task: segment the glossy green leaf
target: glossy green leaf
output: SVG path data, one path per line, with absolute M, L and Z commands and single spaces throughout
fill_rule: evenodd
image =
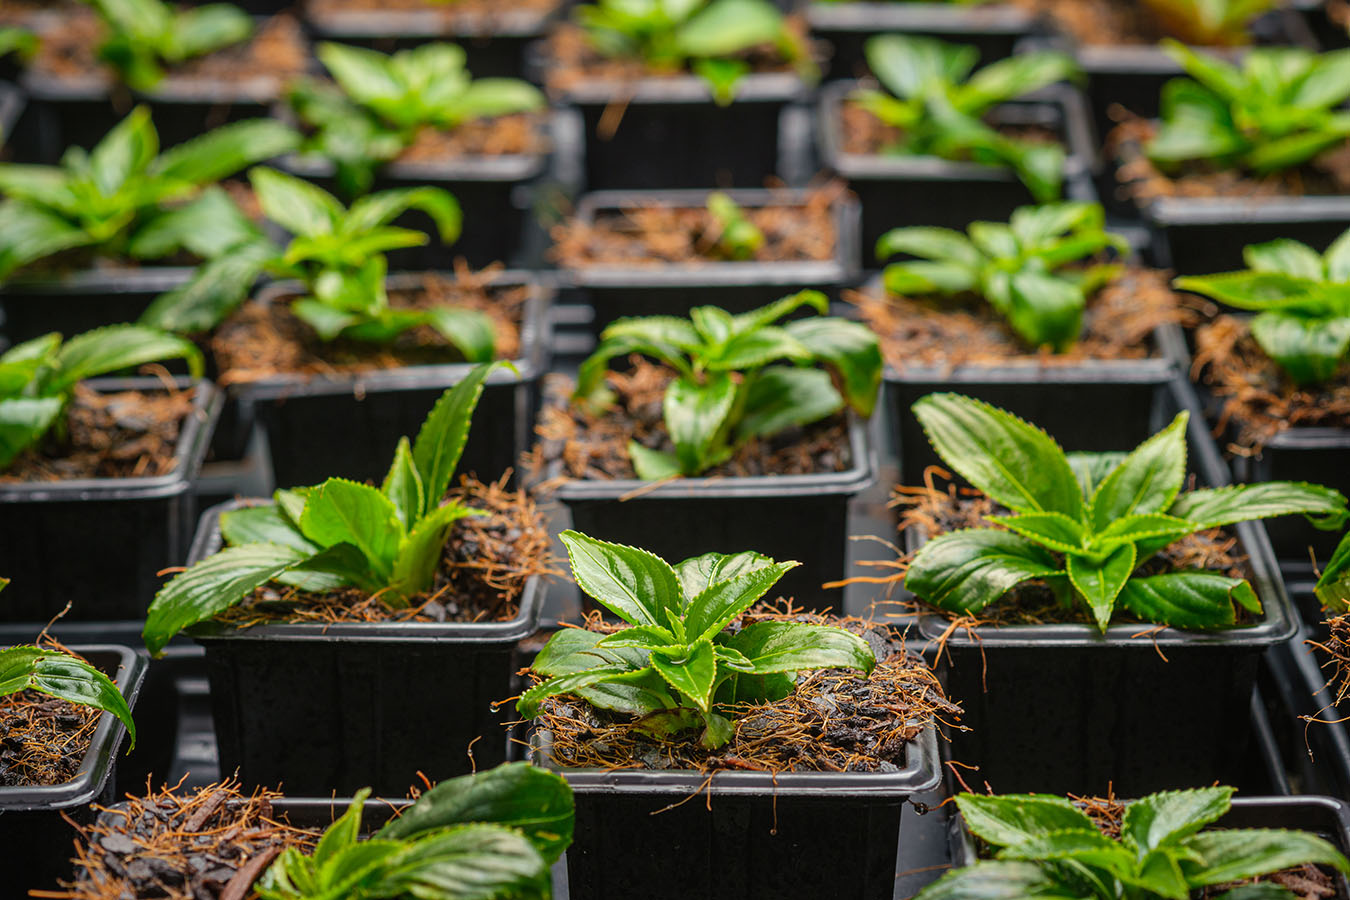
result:
M 300 136 L 294 129 L 275 119 L 259 118 L 224 125 L 168 149 L 160 155 L 150 169 L 160 178 L 176 180 L 196 185 L 211 183 L 235 174 L 252 165 L 297 149 L 300 143 Z
M 66 653 L 32 646 L 17 646 L 0 650 L 0 698 L 30 689 L 83 706 L 110 712 L 126 726 L 132 748 L 136 742 L 136 728 L 129 706 L 116 686 L 105 674 L 87 663 Z
M 674 36 L 677 49 L 686 56 L 704 58 L 724 56 L 737 53 L 760 44 L 771 44 L 777 41 L 784 28 L 782 13 L 769 0 L 712 0 L 696 14 L 687 20 Z
M 716 661 L 711 641 L 705 638 L 684 647 L 677 656 L 664 649 L 654 649 L 650 657 L 651 665 L 671 687 L 694 704 L 705 715 L 711 711 L 712 692 L 716 682 Z
M 663 480 L 680 476 L 682 471 L 678 457 L 672 452 L 650 449 L 631 439 L 625 446 L 637 477 L 642 480 L 653 481 Z
M 1123 839 L 1146 852 L 1198 833 L 1204 826 L 1215 822 L 1228 811 L 1235 790 L 1230 787 L 1217 786 L 1190 790 L 1155 793 L 1127 804 L 1121 830 Z
M 1126 544 L 1117 548 L 1099 563 L 1080 556 L 1070 556 L 1066 559 L 1068 576 L 1074 587 L 1087 603 L 1100 630 L 1105 632 L 1110 623 L 1117 598 L 1133 572 L 1136 562 L 1136 551 L 1134 545 Z
M 1234 603 L 1257 613 L 1261 612 L 1261 605 L 1249 583 L 1244 580 L 1208 572 L 1192 571 L 1177 571 L 1150 576 L 1131 578 L 1124 587 L 1118 601 L 1122 607 L 1143 620 L 1180 628 L 1211 628 L 1233 625 L 1236 620 Z
M 752 550 L 734 554 L 708 553 L 682 561 L 674 567 L 680 584 L 686 609 L 689 601 L 703 593 L 710 585 L 720 582 L 733 580 L 756 570 L 778 565 L 771 558 Z
M 40 440 L 58 419 L 65 407 L 63 397 L 29 398 L 25 397 L 0 398 L 0 471 L 8 466 L 20 453 Z
M 412 527 L 423 514 L 425 499 L 421 477 L 413 458 L 410 442 L 406 436 L 400 439 L 396 447 L 394 459 L 381 486 L 381 492 L 391 501 L 400 522 L 406 530 Z
M 998 855 L 999 859 L 1005 859 L 1050 862 L 1063 861 L 1104 869 L 1111 872 L 1128 872 L 1132 867 L 1134 855 L 1119 843 L 1103 834 L 1095 826 L 1091 828 L 1056 832 L 1031 837 L 1001 850 Z
M 1315 591 L 1318 600 L 1325 609 L 1336 613 L 1350 611 L 1350 532 L 1341 539 L 1330 560 L 1324 566 L 1316 584 Z
M 1180 491 L 1185 479 L 1187 454 L 1186 435 L 1188 412 L 1182 410 L 1167 427 L 1142 443 L 1104 478 L 1093 493 L 1090 508 L 1093 528 L 1101 532 L 1123 517 L 1163 512 L 1170 507 Z
M 459 519 L 476 514 L 476 511 L 456 503 L 448 503 L 426 512 L 399 542 L 389 581 L 389 590 L 385 595 L 386 602 L 395 607 L 405 606 L 407 598 L 431 589 L 450 530 Z
M 1084 900 L 1083 894 L 1061 883 L 1036 864 L 1010 861 L 991 862 L 981 861 L 972 866 L 952 870 L 920 893 L 919 900 Z
M 194 334 L 209 331 L 225 320 L 249 295 L 265 266 L 276 254 L 275 248 L 264 240 L 237 246 L 198 267 L 191 280 L 159 296 L 143 313 L 137 324 L 182 334 Z
M 1029 513 L 1012 516 L 989 517 L 989 520 L 1017 534 L 1041 544 L 1049 549 L 1063 553 L 1076 553 L 1084 550 L 1084 540 L 1088 533 L 1080 522 L 1060 513 Z
M 308 497 L 299 524 L 304 535 L 321 546 L 330 547 L 345 543 L 355 546 L 367 560 L 373 578 L 383 583 L 390 580 L 404 530 L 393 503 L 379 489 L 343 479 L 331 478 L 312 490 Z
M 713 582 L 690 600 L 684 612 L 686 626 L 690 640 L 711 639 L 765 595 L 786 573 L 801 563 L 790 561 L 752 568 Z
M 996 846 L 1009 846 L 1036 837 L 1060 831 L 1093 828 L 1093 823 L 1078 807 L 1064 798 L 1043 794 L 1014 794 L 991 796 L 962 793 L 957 795 L 956 802 L 967 827 L 977 836 Z
M 744 401 L 744 413 L 736 429 L 737 440 L 742 441 L 758 437 L 769 437 L 791 426 L 808 424 L 825 418 L 841 410 L 844 404 L 828 373 L 818 369 L 772 366 L 761 371 L 751 382 Z
M 439 504 L 459 463 L 468 435 L 474 412 L 482 393 L 484 383 L 498 363 L 487 363 L 476 366 L 458 383 L 439 398 L 419 430 L 412 447 L 413 457 L 423 485 L 423 510 L 430 510 Z
M 673 568 L 658 557 L 644 550 L 598 540 L 569 529 L 559 535 L 566 548 L 573 575 L 580 589 L 623 620 L 635 625 L 662 625 L 666 620 L 665 610 L 681 610 L 684 604 L 678 579 Z
M 1277 311 L 1261 313 L 1250 322 L 1251 334 L 1264 352 L 1280 365 L 1297 384 L 1311 384 L 1326 381 L 1335 376 L 1350 352 L 1350 316 L 1312 317 Z
M 411 209 L 419 210 L 430 216 L 443 243 L 450 244 L 458 239 L 462 225 L 462 211 L 455 197 L 447 191 L 439 188 L 423 186 L 418 187 L 390 189 L 363 197 L 355 201 L 341 224 L 342 232 L 348 236 L 357 235 L 387 224 L 400 214 Z
M 837 317 L 814 317 L 800 320 L 787 325 L 788 332 L 808 348 L 814 356 L 836 374 L 842 385 L 842 392 L 850 407 L 865 418 L 872 414 L 879 395 L 883 367 L 879 344 L 875 334 L 861 323 L 850 322 Z
M 171 359 L 185 359 L 194 378 L 202 376 L 204 364 L 201 352 L 190 341 L 139 325 L 112 325 L 85 332 L 66 341 L 56 353 L 53 366 L 41 387 L 44 392 L 63 393 L 84 379 L 119 371 L 146 363 Z
M 1319 528 L 1339 528 L 1347 517 L 1347 500 L 1341 493 L 1328 487 L 1300 482 L 1273 481 L 1259 484 L 1237 485 L 1211 489 L 1198 489 L 1182 494 L 1168 509 L 1168 514 L 1200 523 L 1206 528 L 1284 515 L 1303 513 Z
M 737 385 L 727 374 L 707 375 L 705 383 L 700 383 L 685 377 L 677 378 L 668 385 L 664 398 L 663 411 L 667 430 L 676 448 L 682 471 L 686 474 L 696 474 L 709 466 L 719 435 L 727 426 L 737 391 Z
M 741 653 L 749 662 L 757 675 L 828 668 L 852 668 L 870 674 L 877 661 L 867 642 L 856 635 L 841 628 L 807 625 L 793 622 L 765 621 L 747 625 L 735 634 L 722 639 L 722 644 Z
M 1332 866 L 1343 873 L 1350 874 L 1350 864 L 1334 846 L 1322 838 L 1306 832 L 1271 829 L 1233 829 L 1202 832 L 1188 838 L 1183 845 L 1198 854 L 1204 864 L 1183 860 L 1181 864 L 1189 882 L 1194 887 L 1223 884 L 1277 871 L 1305 863 L 1311 863 Z
M 940 535 L 924 544 L 908 569 L 904 583 L 906 589 L 934 606 L 958 612 L 975 612 L 998 600 L 1008 591 L 1025 581 L 1063 573 L 1048 552 L 1031 541 L 1018 535 L 993 529 L 967 529 Z
M 297 236 L 314 237 L 333 233 L 343 216 L 344 211 L 340 203 L 330 194 L 301 179 L 270 168 L 256 167 L 250 170 L 249 175 L 256 197 L 267 217 Z
M 219 519 L 221 535 L 226 545 L 237 546 L 257 543 L 281 545 L 308 554 L 316 554 L 324 548 L 306 537 L 274 502 L 252 506 L 246 506 L 222 512 Z

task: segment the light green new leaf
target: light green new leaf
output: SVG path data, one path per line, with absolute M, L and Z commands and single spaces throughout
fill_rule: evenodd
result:
M 1094 530 L 1103 531 L 1123 517 L 1162 512 L 1172 504 L 1184 483 L 1186 472 L 1186 431 L 1188 413 L 1183 411 L 1176 416 L 1171 424 L 1142 443 L 1111 471 L 1096 488 L 1089 505 Z
M 485 381 L 497 366 L 507 364 L 498 362 L 478 365 L 451 389 L 439 398 L 421 427 L 413 443 L 413 458 L 422 481 L 424 510 L 433 509 L 441 500 L 459 463 L 467 440 L 472 417 L 481 396 Z
M 755 567 L 709 584 L 702 592 L 691 598 L 684 612 L 686 629 L 690 640 L 711 639 L 762 597 L 789 571 L 801 563 L 789 561 Z
M 346 543 L 356 547 L 366 559 L 373 579 L 382 585 L 391 579 L 404 531 L 393 502 L 376 488 L 343 479 L 330 478 L 309 493 L 299 524 L 302 534 L 324 548 Z
M 1115 549 L 1101 562 L 1092 561 L 1080 556 L 1068 556 L 1067 561 L 1067 572 L 1072 584 L 1087 603 L 1100 630 L 1106 632 L 1114 610 L 1117 597 L 1129 580 L 1136 564 L 1136 550 L 1134 544 L 1125 544 Z
M 1347 500 L 1341 493 L 1328 487 L 1300 482 L 1275 481 L 1248 485 L 1234 485 L 1211 489 L 1197 489 L 1181 495 L 1168 510 L 1169 514 L 1196 522 L 1207 528 L 1264 518 L 1301 513 L 1307 515 L 1316 527 L 1327 529 L 1339 528 L 1347 519 Z
M 967 827 L 973 834 L 996 846 L 1009 846 L 1040 836 L 1060 831 L 1089 829 L 1094 827 L 1092 821 L 1082 810 L 1064 798 L 1042 794 L 1013 794 L 994 796 L 960 793 L 955 800 Z

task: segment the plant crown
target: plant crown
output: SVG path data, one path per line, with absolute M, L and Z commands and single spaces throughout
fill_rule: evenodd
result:
M 64 428 L 63 415 L 77 384 L 84 379 L 128 369 L 149 362 L 180 358 L 188 361 L 193 377 L 201 377 L 204 368 L 201 353 L 189 340 L 137 325 L 116 325 L 91 330 L 63 342 L 60 334 L 52 333 L 18 344 L 0 355 L 0 472 L 10 465 L 19 454 L 38 443 L 50 430 Z
M 246 40 L 253 31 L 252 19 L 237 7 L 227 3 L 210 3 L 179 10 L 160 0 L 86 0 L 97 11 L 109 33 L 99 50 L 99 58 L 114 68 L 129 87 L 143 92 L 152 89 L 164 76 L 164 68 Z
M 1323 255 L 1293 239 L 1282 239 L 1243 248 L 1247 271 L 1175 279 L 1176 287 L 1213 298 L 1225 304 L 1259 313 L 1250 320 L 1251 335 L 1263 351 L 1299 385 L 1325 381 L 1334 377 L 1350 353 L 1350 229 L 1335 240 Z
M 467 121 L 544 109 L 546 102 L 542 93 L 528 82 L 510 78 L 471 79 L 465 68 L 465 51 L 450 43 L 432 43 L 387 55 L 368 49 L 333 43 L 320 43 L 317 52 L 337 85 L 307 79 L 296 84 L 289 91 L 289 101 L 302 121 L 316 131 L 306 146 L 333 161 L 341 194 L 352 198 L 369 191 L 378 165 L 396 158 L 414 143 L 421 129 L 452 130 Z
M 1256 614 L 1262 606 L 1248 581 L 1207 571 L 1187 570 L 1145 575 L 1136 571 L 1167 546 L 1192 533 L 1249 520 L 1301 513 L 1322 529 L 1340 528 L 1350 516 L 1345 496 L 1330 488 L 1298 482 L 1275 482 L 1182 491 L 1186 476 L 1186 411 L 1130 453 L 1065 453 L 1047 433 L 1003 410 L 965 396 L 937 392 L 920 399 L 912 408 L 941 459 L 970 483 L 1013 514 L 987 517 L 991 527 L 962 529 L 939 535 L 923 545 L 906 573 L 905 587 L 924 601 L 956 613 L 976 613 L 1024 581 L 1045 582 L 1067 609 L 1083 603 L 1104 633 L 1118 605 L 1144 621 L 1184 628 L 1212 628 L 1236 624 L 1234 603 Z
M 1021 54 L 989 64 L 972 74 L 980 54 L 975 46 L 951 44 L 927 37 L 894 34 L 871 37 L 865 44 L 865 54 L 871 71 L 887 91 L 859 90 L 850 97 L 884 123 L 901 130 L 901 136 L 889 152 L 961 160 L 1011 168 L 1040 204 L 1058 199 L 1061 195 L 1066 157 L 1064 147 L 1055 142 L 1028 141 L 1010 137 L 985 123 L 982 117 L 994 107 L 1080 73 L 1072 57 L 1055 51 Z
M 738 261 L 752 260 L 765 243 L 765 235 L 745 214 L 739 205 L 726 193 L 717 190 L 708 195 L 707 208 L 715 223 L 717 251 L 727 260 Z
M 1104 210 L 1097 204 L 1071 202 L 1016 209 L 1008 223 L 973 222 L 965 235 L 949 228 L 913 227 L 890 230 L 879 238 L 875 252 L 880 260 L 902 253 L 914 258 L 887 265 L 882 280 L 888 293 L 898 296 L 953 296 L 973 293 L 985 299 L 1030 347 L 1049 346 L 1062 353 L 1079 338 L 1088 297 L 1118 275 L 1121 265 L 1106 263 L 1080 265 L 1109 248 L 1124 255 L 1130 249 L 1124 239 L 1104 230 Z
M 533 670 L 548 679 L 527 690 L 517 702 L 517 710 L 528 719 L 536 716 L 545 698 L 572 693 L 599 707 L 639 717 L 644 730 L 663 736 L 702 726 L 701 742 L 710 749 L 724 745 L 734 735 L 729 706 L 785 697 L 794 690 L 796 672 L 825 668 L 854 668 L 870 674 L 876 660 L 866 641 L 847 631 L 830 626 L 774 621 L 752 623 L 733 633 L 726 627 L 748 610 L 797 562 L 778 562 L 752 551 L 729 555 L 709 553 L 671 565 L 648 551 L 601 541 L 571 530 L 561 532 L 576 582 L 583 591 L 632 627 L 605 636 L 585 629 L 564 629 L 555 634 L 533 663 Z
M 1173 171 L 1184 162 L 1203 162 L 1262 175 L 1295 168 L 1345 141 L 1350 134 L 1350 113 L 1339 109 L 1350 95 L 1350 49 L 1319 54 L 1296 48 L 1259 48 L 1248 51 L 1239 67 L 1212 55 L 1199 53 L 1170 39 L 1162 44 L 1170 55 L 1184 66 L 1191 78 L 1174 78 L 1162 88 L 1160 123 L 1156 134 L 1143 150 L 1162 169 Z
M 442 394 L 411 444 L 406 437 L 399 440 L 389 472 L 379 488 L 334 477 L 316 486 L 277 491 L 271 503 L 228 511 L 220 517 L 221 534 L 227 546 L 175 576 L 160 589 L 150 607 L 142 635 L 148 649 L 157 656 L 172 636 L 245 600 L 260 586 L 273 581 L 313 593 L 352 587 L 377 595 L 389 608 L 408 608 L 410 598 L 430 588 L 454 522 L 479 512 L 457 502 L 442 502 L 467 440 L 471 418 L 489 373 L 501 362 L 478 365 L 462 381 Z
M 148 107 L 138 107 L 104 137 L 91 152 L 75 146 L 67 149 L 59 166 L 0 164 L 0 265 L 0 283 L 23 266 L 75 248 L 91 248 L 108 257 L 157 261 L 182 250 L 208 260 L 234 247 L 252 226 L 218 187 L 204 187 L 262 160 L 297 147 L 299 135 L 279 122 L 257 119 L 226 125 L 161 153 Z
M 1248 880 L 1307 863 L 1328 865 L 1350 875 L 1350 863 L 1330 842 L 1306 832 L 1274 829 L 1205 829 L 1230 810 L 1233 787 L 1215 787 L 1155 793 L 1126 804 L 1118 839 L 1106 836 L 1080 806 L 1064 798 L 1042 794 L 990 796 L 962 793 L 955 799 L 969 831 L 996 850 L 995 857 L 953 870 L 920 892 L 916 900 L 992 900 L 1017 897 L 1026 900 L 1147 900 L 1151 898 L 1186 900 L 1202 889 Z M 1219 900 L 1291 900 L 1296 895 L 1277 884 L 1256 882 L 1236 887 L 1217 896 Z
M 344 814 L 331 825 L 309 855 L 292 846 L 281 854 L 254 886 L 261 900 L 370 900 L 414 897 L 426 900 L 464 900 L 470 898 L 509 900 L 547 900 L 551 895 L 550 867 L 571 842 L 574 822 L 573 792 L 562 777 L 519 761 L 439 783 L 365 841 L 361 839 L 363 806 L 371 790 L 359 790 Z
M 598 411 L 614 401 L 604 381 L 610 360 L 636 353 L 654 357 L 677 371 L 678 375 L 666 388 L 663 405 L 664 424 L 676 451 L 655 450 L 630 440 L 627 450 L 638 477 L 649 480 L 698 474 L 729 459 L 740 445 L 756 437 L 768 437 L 790 426 L 814 423 L 848 406 L 864 416 L 871 416 L 880 386 L 882 363 L 876 336 L 862 324 L 823 315 L 796 320 L 781 326 L 773 324 L 804 305 L 824 314 L 829 305 L 821 292 L 806 290 L 737 316 L 713 306 L 694 307 L 688 320 L 670 315 L 617 319 L 604 330 L 599 347 L 580 366 L 574 400 Z
M 743 54 L 760 46 L 771 45 L 784 61 L 794 64 L 800 75 L 812 81 L 819 76 L 805 41 L 789 27 L 782 12 L 769 0 L 601 0 L 576 7 L 573 16 L 586 31 L 592 46 L 603 56 L 637 58 L 657 70 L 678 70 L 687 65 L 707 82 L 718 105 L 733 102 L 739 80 L 752 70 Z

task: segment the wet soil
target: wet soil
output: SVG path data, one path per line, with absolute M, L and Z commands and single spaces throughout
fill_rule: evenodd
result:
M 77 775 L 90 745 L 101 714 L 100 710 L 76 704 L 30 689 L 0 698 L 0 786 L 48 786 L 68 782 Z

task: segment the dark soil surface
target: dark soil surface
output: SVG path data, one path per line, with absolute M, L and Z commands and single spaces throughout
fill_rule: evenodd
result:
M 628 371 L 607 374 L 608 386 L 617 393 L 617 403 L 597 416 L 572 403 L 558 402 L 544 404 L 535 433 L 541 438 L 540 462 L 562 459 L 565 477 L 581 479 L 631 479 L 637 477 L 627 454 L 627 443 L 631 438 L 652 449 L 675 450 L 663 422 L 662 401 L 666 386 L 674 376 L 673 371 L 635 356 Z M 847 417 L 842 413 L 804 427 L 791 427 L 767 439 L 756 439 L 742 446 L 729 461 L 708 471 L 701 477 L 782 475 L 845 471 L 851 464 Z M 569 396 L 574 386 L 563 376 L 553 376 L 546 389 L 555 399 Z
M 265 303 L 251 300 L 217 328 L 208 342 L 222 375 L 217 380 L 223 385 L 253 382 L 280 374 L 331 375 L 460 362 L 459 353 L 435 330 L 424 326 L 405 333 L 389 346 L 353 340 L 322 341 L 308 325 L 292 315 L 286 302 Z M 390 306 L 420 308 L 448 305 L 479 310 L 492 318 L 496 330 L 497 358 L 514 359 L 520 354 L 520 325 L 530 289 L 524 286 L 492 287 L 497 268 L 471 273 L 464 267 L 452 279 L 433 274 L 426 275 L 418 291 L 390 291 Z
M 655 205 L 619 211 L 602 211 L 592 223 L 573 219 L 553 228 L 551 257 L 567 269 L 602 265 L 653 266 L 672 264 L 696 265 L 727 261 L 717 244 L 721 238 L 721 225 L 706 208 L 680 208 Z M 742 209 L 745 217 L 761 231 L 766 239 L 753 258 L 761 262 L 831 260 L 835 254 L 836 234 L 832 208 L 845 189 L 843 183 L 835 182 L 812 192 L 804 205 L 775 205 Z
M 466 121 L 449 132 L 425 127 L 421 130 L 412 144 L 398 157 L 398 161 L 412 163 L 430 163 L 466 156 L 497 156 L 538 154 L 547 152 L 550 146 L 544 135 L 544 121 L 542 115 L 524 113 Z
M 840 105 L 841 149 L 843 153 L 865 155 L 902 154 L 901 145 L 903 130 L 885 123 L 868 110 L 855 102 L 846 101 Z M 994 123 L 992 127 L 1009 137 L 1034 143 L 1062 143 L 1057 133 L 1049 128 L 1027 125 L 1005 126 Z
M 20 455 L 6 470 L 0 473 L 0 483 L 52 481 L 89 478 L 114 478 L 164 475 L 173 469 L 179 435 L 185 418 L 192 413 L 195 390 L 133 391 L 103 394 L 79 384 L 66 413 L 64 437 L 54 429 L 42 443 Z
M 45 786 L 66 783 L 75 777 L 88 750 L 101 715 L 101 710 L 75 704 L 34 690 L 26 690 L 0 698 L 0 786 Z

